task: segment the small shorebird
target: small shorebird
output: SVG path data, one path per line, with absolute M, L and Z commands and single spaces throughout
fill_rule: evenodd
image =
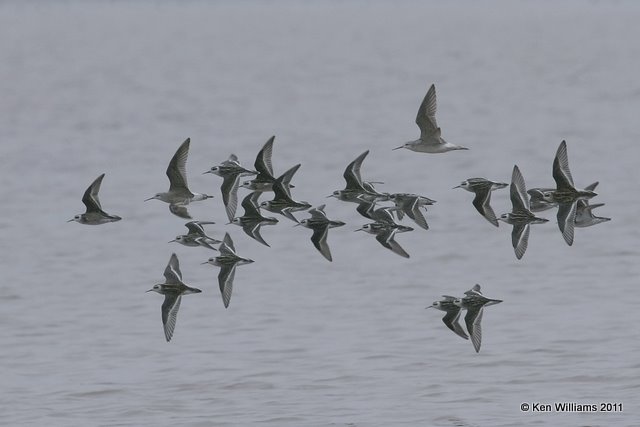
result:
M 242 167 L 235 154 L 231 154 L 227 160 L 223 161 L 220 165 L 212 167 L 207 171 L 202 174 L 212 173 L 223 178 L 223 182 L 221 186 L 221 190 L 223 201 L 229 221 L 233 220 L 237 206 L 237 192 L 239 184 L 239 176 L 255 175 L 259 172 L 249 170 Z
M 468 150 L 468 148 L 452 144 L 444 140 L 441 136 L 441 129 L 437 124 L 435 116 L 437 107 L 435 85 L 432 84 L 421 104 L 417 113 L 416 122 L 421 132 L 419 139 L 405 143 L 401 146 L 394 148 L 394 150 L 404 148 L 408 149 L 412 151 L 427 153 L 442 153 L 454 150 Z
M 116 215 L 110 215 L 103 211 L 98 197 L 98 193 L 105 174 L 103 173 L 95 179 L 91 185 L 86 190 L 83 196 L 82 201 L 86 207 L 85 213 L 76 215 L 71 219 L 66 222 L 70 222 L 74 221 L 82 224 L 91 225 L 98 225 L 111 222 L 115 222 L 121 220 L 122 218 Z
M 582 227 L 580 228 L 589 227 L 604 222 L 610 221 L 611 218 L 595 216 L 592 211 L 594 209 L 605 205 L 604 203 L 592 204 L 591 206 L 587 200 L 578 200 L 577 203 L 575 221 L 575 227 Z M 586 190 L 593 191 L 598 186 L 598 181 L 584 188 Z
M 398 232 L 412 231 L 413 228 L 400 225 L 393 226 L 385 223 L 374 222 L 374 223 L 365 224 L 359 229 L 354 231 L 363 231 L 376 236 L 376 240 L 384 247 L 401 256 L 406 258 L 410 258 L 410 256 L 395 240 L 395 234 Z
M 217 249 L 210 245 L 222 243 L 219 240 L 209 237 L 204 230 L 203 225 L 212 224 L 216 223 L 212 221 L 190 221 L 185 224 L 189 231 L 187 235 L 179 235 L 173 240 L 169 241 L 169 243 L 176 242 L 189 247 L 196 247 L 200 246 L 215 250 Z
M 502 300 L 490 299 L 483 296 L 481 292 L 480 285 L 476 284 L 471 290 L 465 292 L 465 297 L 461 298 L 457 298 L 452 302 L 459 307 L 467 310 L 467 314 L 465 316 L 465 321 L 469 335 L 473 344 L 475 351 L 479 352 L 481 344 L 482 334 L 481 321 L 484 307 L 486 307 L 503 302 Z
M 178 259 L 174 252 L 170 258 L 169 262 L 164 271 L 165 280 L 165 284 L 156 284 L 148 292 L 154 291 L 165 296 L 165 298 L 161 308 L 162 318 L 165 336 L 167 343 L 171 340 L 176 324 L 177 316 L 181 301 L 181 296 L 196 293 L 201 293 L 200 289 L 190 287 L 184 284 L 182 280 L 182 275 L 180 271 Z
M 527 248 L 530 228 L 530 224 L 537 224 L 547 222 L 547 219 L 537 217 L 529 210 L 529 200 L 527 196 L 524 178 L 515 164 L 512 175 L 512 180 L 510 188 L 510 197 L 512 204 L 512 212 L 501 215 L 499 219 L 509 224 L 513 225 L 512 236 L 512 243 L 517 259 L 521 259 Z
M 529 195 L 530 207 L 531 212 L 539 212 L 543 211 L 557 207 L 557 203 L 553 202 L 546 202 L 543 196 L 545 192 L 555 191 L 551 188 L 545 188 L 541 187 L 539 188 L 532 188 L 526 191 Z
M 186 164 L 189 151 L 190 141 L 188 137 L 180 146 L 172 158 L 166 170 L 166 174 L 170 182 L 169 192 L 158 193 L 152 197 L 145 200 L 146 201 L 157 199 L 170 204 L 169 205 L 170 212 L 177 216 L 187 219 L 192 219 L 186 207 L 190 202 L 204 200 L 213 197 L 205 194 L 195 193 L 191 192 L 188 187 L 186 171 Z
M 328 230 L 331 228 L 339 227 L 345 225 L 345 223 L 341 221 L 337 221 L 328 219 L 324 210 L 325 206 L 324 204 L 309 210 L 311 218 L 301 220 L 299 224 L 297 224 L 313 230 L 313 234 L 311 238 L 312 243 L 316 248 L 328 261 L 332 261 L 330 249 L 327 242 Z
M 262 237 L 260 233 L 260 227 L 264 225 L 272 225 L 278 223 L 278 219 L 271 217 L 265 217 L 261 215 L 257 200 L 261 193 L 258 191 L 254 191 L 245 197 L 240 205 L 244 208 L 244 216 L 234 218 L 231 223 L 241 226 L 246 234 L 266 246 L 270 246 Z
M 442 300 L 433 302 L 431 306 L 425 308 L 435 308 L 446 313 L 442 319 L 443 323 L 452 331 L 463 339 L 468 339 L 468 335 L 464 331 L 459 322 L 460 313 L 462 309 L 458 305 L 454 304 L 456 297 L 444 295 Z
M 394 201 L 395 207 L 390 208 L 391 211 L 395 211 L 400 221 L 405 214 L 414 221 L 417 225 L 428 231 L 429 227 L 425 218 L 420 209 L 422 207 L 429 205 L 433 205 L 436 201 L 423 196 L 409 193 L 395 193 L 389 195 L 389 198 Z
M 358 211 L 365 216 L 369 215 L 368 217 L 374 220 L 375 222 L 363 225 L 360 229 L 354 231 L 363 231 L 376 236 L 376 239 L 382 246 L 403 257 L 408 258 L 411 256 L 395 241 L 395 233 L 402 232 L 413 231 L 412 227 L 405 226 L 397 224 L 393 221 L 393 217 L 389 211 L 390 208 L 383 208 L 373 209 L 373 203 L 367 202 L 370 203 L 366 213 L 368 215 L 364 215 L 361 208 L 367 205 L 363 204 L 359 205 Z
M 611 218 L 595 216 L 592 211 L 594 209 L 599 207 L 604 206 L 604 203 L 592 204 L 590 205 L 586 200 L 581 200 L 577 202 L 577 207 L 575 219 L 575 227 L 581 227 L 579 228 L 589 227 L 604 222 L 610 221 Z
M 359 197 L 360 202 L 355 210 L 364 217 L 373 221 L 388 224 L 394 226 L 399 225 L 394 222 L 393 215 L 390 213 L 396 209 L 396 207 L 387 207 L 385 206 L 376 208 L 376 202 L 372 201 L 365 197 Z
M 508 183 L 495 182 L 482 178 L 470 178 L 465 180 L 459 185 L 453 188 L 462 188 L 475 194 L 475 197 L 472 203 L 478 212 L 492 224 L 498 227 L 498 222 L 495 214 L 490 204 L 491 192 L 508 186 Z
M 220 267 L 220 271 L 218 277 L 219 286 L 225 308 L 229 306 L 231 296 L 233 287 L 233 282 L 235 274 L 236 266 L 255 262 L 250 259 L 241 257 L 236 254 L 234 245 L 229 234 L 226 233 L 222 243 L 219 248 L 220 254 L 219 256 L 210 258 L 202 264 L 209 264 Z
M 543 198 L 546 202 L 558 204 L 557 221 L 560 230 L 566 243 L 571 246 L 573 244 L 574 236 L 575 219 L 577 207 L 577 201 L 589 199 L 597 195 L 596 193 L 590 190 L 579 190 L 575 188 L 572 176 L 569 168 L 566 141 L 563 140 L 560 144 L 556 153 L 553 164 L 553 177 L 556 183 L 556 190 L 543 192 Z
M 271 212 L 280 214 L 297 223 L 299 221 L 293 216 L 292 212 L 295 212 L 309 209 L 311 206 L 308 202 L 302 201 L 297 201 L 293 200 L 289 190 L 284 184 L 283 180 L 285 175 L 293 175 L 301 165 L 297 164 L 283 175 L 276 179 L 273 185 L 274 198 L 269 201 L 263 201 L 259 206 Z

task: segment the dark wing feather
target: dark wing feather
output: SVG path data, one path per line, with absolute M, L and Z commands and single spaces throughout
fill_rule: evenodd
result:
M 526 188 L 524 179 L 517 165 L 515 165 L 513 171 L 512 176 L 512 180 L 510 188 L 510 197 L 513 207 L 513 211 L 525 210 L 529 211 L 529 200 L 527 196 Z
M 300 165 L 296 165 L 285 172 L 281 175 L 282 181 L 281 181 L 284 188 L 288 189 L 293 187 L 290 183 L 294 175 L 298 169 Z
M 599 184 L 597 181 L 585 187 L 584 189 L 588 191 L 594 191 Z
M 530 228 L 529 224 L 514 224 L 512 232 L 512 245 L 517 259 L 521 259 L 526 251 L 528 244 L 528 240 Z
M 233 282 L 235 274 L 236 264 L 231 264 L 222 266 L 218 276 L 219 286 L 225 308 L 229 306 L 231 296 L 233 288 Z
M 469 339 L 467 335 L 459 324 L 458 320 L 460 316 L 461 308 L 453 309 L 446 312 L 445 316 L 442 319 L 443 323 L 450 329 L 459 336 L 465 339 Z
M 182 277 L 181 272 L 179 267 L 179 263 L 177 255 L 174 252 L 171 256 L 169 261 L 165 269 L 164 274 L 165 279 L 167 284 L 182 284 Z
M 425 96 L 418 110 L 416 118 L 416 123 L 421 131 L 421 138 L 434 134 L 438 128 L 435 116 L 437 108 L 435 85 L 432 84 Z
M 464 294 L 468 296 L 473 295 L 482 295 L 481 291 L 481 287 L 479 284 L 475 284 L 470 290 L 464 292 Z
M 190 221 L 185 224 L 189 231 L 189 234 L 197 235 L 201 236 L 205 236 L 205 231 L 200 222 L 194 221 Z
M 373 213 L 373 209 L 375 205 L 373 202 L 371 202 L 363 200 L 358 205 L 356 209 L 356 211 L 366 218 L 370 219 L 375 220 Z
M 101 205 L 98 196 L 101 184 L 105 174 L 103 173 L 95 179 L 92 183 L 86 190 L 81 201 L 85 204 L 87 213 L 94 212 L 102 212 Z
M 484 187 L 475 191 L 475 197 L 473 201 L 473 205 L 482 216 L 495 226 L 498 227 L 498 222 L 496 218 L 495 213 L 490 205 L 491 191 L 491 187 Z
M 289 169 L 289 170 L 279 177 L 276 180 L 273 184 L 272 189 L 274 193 L 274 200 L 285 200 L 291 202 L 293 201 L 290 194 L 289 189 L 284 184 L 284 180 L 287 176 L 291 177 L 294 175 L 301 165 L 302 164 L 298 164 Z
M 317 207 L 309 209 L 308 213 L 311 214 L 311 218 L 313 219 L 322 220 L 327 220 L 327 217 L 325 212 L 324 211 L 325 206 L 324 204 Z
M 234 255 L 235 253 L 235 247 L 233 242 L 228 232 L 226 232 L 224 237 L 223 239 L 223 243 Z
M 243 229 L 247 235 L 251 237 L 257 241 L 268 247 L 270 247 L 270 246 L 263 238 L 260 233 L 261 224 L 259 223 L 255 223 L 257 224 L 246 225 L 248 226 L 243 226 Z
M 389 228 L 380 233 L 376 235 L 376 240 L 384 246 L 384 247 L 389 249 L 393 252 L 403 257 L 408 258 L 411 256 L 396 242 L 394 238 L 397 229 Z
M 260 192 L 254 191 L 246 196 L 243 200 L 241 204 L 245 211 L 244 216 L 247 217 L 260 217 L 261 215 L 258 207 L 257 200 L 260 195 Z
M 190 193 L 188 187 L 186 171 L 186 163 L 189 151 L 190 138 L 187 138 L 178 149 L 172 158 L 167 168 L 166 173 L 170 182 L 170 187 L 169 191 L 184 191 Z
M 272 162 L 272 152 L 275 136 L 272 136 L 264 145 L 258 154 L 255 161 L 254 166 L 256 170 L 259 174 L 256 179 L 264 180 L 265 181 L 270 180 L 274 180 Z
M 233 221 L 237 207 L 237 192 L 239 184 L 239 175 L 234 174 L 232 175 L 228 175 L 224 177 L 223 182 L 221 186 L 221 191 L 225 208 L 229 221 Z
M 553 164 L 553 177 L 556 183 L 557 189 L 570 189 L 574 188 L 573 179 L 570 172 L 568 161 L 568 155 L 565 141 L 563 140 L 558 148 Z
M 481 344 L 482 335 L 481 320 L 482 320 L 483 308 L 481 307 L 474 307 L 468 309 L 467 315 L 465 317 L 465 322 L 475 350 L 477 352 L 479 352 Z
M 169 342 L 173 335 L 177 319 L 177 314 L 180 306 L 181 300 L 181 295 L 172 293 L 170 294 L 165 294 L 165 298 L 161 308 L 163 325 L 166 341 Z
M 382 208 L 375 209 L 372 213 L 373 219 L 378 222 L 380 222 L 386 224 L 391 224 L 391 225 L 395 224 L 393 217 L 389 210 L 389 208 L 385 207 L 380 207 Z
M 331 253 L 327 241 L 328 231 L 329 229 L 328 224 L 323 227 L 315 228 L 311 240 L 316 248 L 328 261 L 332 261 Z
M 563 235 L 564 239 L 567 244 L 571 246 L 573 242 L 574 238 L 574 229 L 576 212 L 577 208 L 577 204 L 575 203 L 560 203 L 558 207 L 557 220 L 559 228 Z
M 343 174 L 343 176 L 346 182 L 346 185 L 345 189 L 353 189 L 357 190 L 366 191 L 363 185 L 360 171 L 363 162 L 369 152 L 369 149 L 360 155 L 353 161 L 348 165 Z
M 426 230 L 430 229 L 429 228 L 427 221 L 420 209 L 419 200 L 416 196 L 414 200 L 409 208 L 404 211 L 417 225 Z

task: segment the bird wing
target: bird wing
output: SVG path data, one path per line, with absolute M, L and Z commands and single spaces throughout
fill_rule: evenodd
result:
M 197 237 L 194 239 L 196 243 L 197 243 L 201 246 L 214 250 L 218 250 L 210 244 L 207 240 L 208 239 L 212 239 L 207 236 L 202 236 L 204 237 Z
M 293 177 L 298 169 L 300 165 L 296 165 L 285 172 L 281 175 L 283 187 L 287 189 L 287 191 L 292 187 L 290 183 Z
M 229 306 L 231 296 L 233 287 L 233 282 L 235 274 L 236 263 L 228 265 L 223 265 L 220 270 L 218 277 L 219 286 L 225 308 Z
M 345 189 L 354 189 L 364 191 L 366 191 L 363 186 L 360 169 L 364 160 L 370 151 L 368 150 L 361 154 L 347 166 L 343 174 L 343 176 L 346 182 L 346 186 Z
M 171 256 L 169 261 L 166 267 L 164 272 L 164 276 L 166 280 L 166 284 L 182 284 L 182 277 L 181 272 L 179 267 L 179 263 L 177 255 L 174 252 Z
M 280 214 L 281 214 L 287 218 L 297 223 L 299 223 L 299 222 L 292 213 L 291 207 L 284 207 L 284 208 L 280 210 Z
M 572 178 L 568 162 L 568 157 L 566 145 L 566 141 L 563 140 L 558 148 L 553 164 L 553 177 L 556 182 L 557 189 L 568 189 L 574 188 L 573 178 Z
M 512 232 L 512 245 L 517 259 L 521 259 L 526 251 L 528 245 L 528 241 L 530 229 L 530 224 L 514 224 Z
M 577 208 L 577 204 L 574 202 L 572 203 L 561 203 L 558 205 L 557 220 L 559 228 L 563 235 L 564 239 L 567 244 L 571 246 L 573 242 L 574 238 L 574 229 L 576 212 Z
M 171 340 L 175 327 L 177 319 L 177 314 L 180 306 L 181 300 L 181 295 L 177 294 L 169 293 L 171 294 L 165 294 L 165 298 L 161 308 L 163 325 L 166 341 L 168 342 Z
M 475 284 L 470 290 L 464 292 L 464 294 L 468 296 L 471 295 L 482 295 L 481 291 L 481 287 L 479 284 Z
M 388 228 L 376 235 L 376 239 L 380 243 L 385 247 L 395 253 L 403 257 L 408 258 L 410 257 L 408 253 L 395 241 L 394 237 L 396 232 L 396 228 Z
M 498 227 L 498 222 L 496 218 L 495 213 L 490 205 L 491 191 L 491 187 L 485 187 L 476 190 L 474 199 L 472 203 L 479 213 L 486 219 L 495 226 Z
M 92 212 L 103 212 L 101 206 L 98 196 L 101 184 L 105 174 L 103 173 L 95 179 L 92 183 L 86 190 L 81 201 L 85 204 L 87 213 Z
M 188 187 L 186 171 L 186 163 L 189 151 L 190 138 L 187 138 L 179 147 L 172 158 L 167 168 L 166 173 L 169 179 L 170 183 L 169 191 L 183 191 L 188 193 L 193 196 Z
M 327 223 L 325 226 L 321 227 L 315 228 L 311 239 L 312 242 L 316 248 L 328 261 L 332 261 L 331 253 L 327 241 L 328 232 L 329 228 Z
M 226 175 L 221 186 L 221 190 L 223 201 L 227 215 L 230 222 L 234 218 L 237 207 L 237 192 L 239 184 L 239 180 L 240 176 L 236 174 Z
M 235 249 L 234 244 L 228 232 L 226 232 L 224 238 L 223 237 L 223 242 L 219 249 L 222 254 L 223 252 L 223 245 L 224 247 L 224 254 L 230 254 L 228 253 L 235 255 Z
M 201 236 L 205 236 L 205 231 L 201 224 L 203 224 L 201 222 L 197 221 L 192 221 L 185 223 L 185 225 L 189 230 L 189 234 Z
M 425 96 L 418 110 L 416 118 L 416 123 L 421 131 L 421 138 L 430 136 L 437 132 L 438 128 L 435 116 L 437 108 L 435 85 L 432 84 Z
M 275 136 L 272 136 L 264 145 L 258 154 L 255 161 L 254 166 L 259 175 L 256 179 L 270 180 L 274 180 L 272 162 L 272 152 Z
M 388 207 L 382 207 L 372 211 L 372 215 L 374 220 L 385 224 L 395 224 L 392 214 L 390 212 Z
M 297 164 L 291 168 L 282 175 L 276 179 L 272 186 L 272 189 L 274 193 L 274 200 L 282 200 L 293 201 L 288 186 L 284 184 L 285 179 L 290 180 L 297 171 L 302 164 Z
M 325 206 L 324 204 L 317 207 L 309 209 L 308 212 L 311 216 L 312 219 L 323 220 L 327 220 L 327 217 L 325 212 L 324 211 Z
M 450 329 L 459 336 L 465 339 L 468 339 L 468 337 L 459 323 L 458 320 L 460 316 L 461 309 L 459 307 L 456 309 L 452 309 L 446 312 L 445 316 L 442 319 L 443 323 Z
M 599 184 L 599 182 L 597 181 L 585 187 L 584 190 L 590 191 L 594 191 Z
M 373 209 L 376 203 L 360 199 L 361 201 L 358 205 L 356 209 L 356 211 L 366 218 L 370 219 L 375 220 L 374 216 L 373 215 Z
M 481 343 L 482 335 L 481 321 L 482 319 L 483 309 L 480 305 L 480 307 L 473 307 L 468 309 L 465 318 L 465 322 L 475 350 L 477 352 L 479 352 Z
M 254 191 L 247 195 L 243 200 L 241 204 L 244 210 L 244 217 L 259 217 L 261 216 L 257 202 L 258 197 L 260 196 L 260 192 Z
M 512 180 L 510 188 L 510 197 L 513 207 L 513 212 L 518 211 L 525 210 L 529 211 L 529 198 L 528 200 L 524 179 L 517 165 L 515 165 L 513 171 L 512 176 Z
M 169 207 L 170 212 L 179 217 L 185 219 L 192 219 L 192 218 L 188 211 L 188 209 L 185 205 L 170 204 Z
M 419 198 L 415 196 L 413 203 L 406 209 L 404 211 L 417 225 L 426 230 L 430 229 L 429 228 L 426 219 L 420 209 Z
M 243 226 L 243 229 L 247 235 L 248 235 L 259 242 L 268 247 L 270 247 L 270 246 L 263 238 L 260 233 L 261 224 L 260 223 L 256 223 L 254 224 L 249 224 L 245 226 Z

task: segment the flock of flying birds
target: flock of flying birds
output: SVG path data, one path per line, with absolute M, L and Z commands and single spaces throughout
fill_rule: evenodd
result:
M 517 165 L 513 169 L 511 183 L 494 182 L 484 178 L 469 178 L 457 186 L 475 194 L 473 205 L 480 214 L 497 228 L 500 220 L 513 226 L 512 243 L 517 259 L 521 259 L 527 249 L 530 224 L 541 224 L 549 220 L 536 217 L 534 213 L 557 207 L 557 223 L 566 243 L 573 245 L 575 227 L 588 227 L 611 219 L 593 215 L 593 210 L 603 204 L 589 204 L 588 200 L 595 196 L 596 182 L 583 189 L 576 188 L 569 168 L 566 142 L 562 141 L 555 155 L 552 172 L 557 187 L 526 189 L 524 179 Z M 269 246 L 260 233 L 261 226 L 278 224 L 279 219 L 262 215 L 262 210 L 278 214 L 312 231 L 311 242 L 325 259 L 333 261 L 327 238 L 329 229 L 344 226 L 345 222 L 328 219 L 324 204 L 314 207 L 307 202 L 295 200 L 292 195 L 292 179 L 301 165 L 297 164 L 276 178 L 271 161 L 275 136 L 271 137 L 257 154 L 253 170 L 244 168 L 234 154 L 205 173 L 222 177 L 221 192 L 229 223 L 240 226 L 246 234 L 263 245 Z M 356 211 L 370 221 L 358 229 L 373 235 L 382 246 L 405 258 L 411 257 L 395 239 L 396 234 L 415 230 L 410 226 L 399 224 L 406 214 L 421 229 L 429 229 L 424 213 L 436 201 L 418 194 L 378 192 L 374 187 L 381 182 L 362 180 L 360 167 L 370 151 L 366 150 L 348 164 L 343 174 L 346 184 L 344 189 L 334 191 L 329 197 L 356 204 Z M 156 199 L 168 203 L 170 212 L 179 217 L 191 220 L 185 224 L 188 232 L 170 241 L 191 247 L 202 247 L 219 252 L 203 263 L 219 267 L 218 282 L 225 309 L 229 306 L 237 266 L 255 262 L 238 255 L 228 232 L 221 241 L 208 235 L 204 227 L 215 222 L 192 220 L 187 207 L 192 202 L 207 200 L 213 196 L 193 192 L 188 188 L 186 166 L 190 142 L 188 137 L 176 151 L 166 170 L 170 185 L 168 191 L 156 194 L 145 201 Z M 430 305 L 446 313 L 442 320 L 455 334 L 465 339 L 470 337 L 476 351 L 480 350 L 483 307 L 503 302 L 483 297 L 478 284 L 460 298 L 446 296 Z M 418 110 L 416 123 L 420 129 L 420 137 L 395 148 L 425 153 L 439 153 L 468 149 L 444 141 L 436 121 L 436 88 L 432 84 Z M 202 292 L 183 283 L 178 257 L 173 253 L 164 271 L 165 283 L 155 285 L 150 289 L 165 296 L 161 311 L 166 341 L 172 339 L 182 295 Z M 105 174 L 100 174 L 87 189 L 82 199 L 87 211 L 69 220 L 88 225 L 98 225 L 121 220 L 120 216 L 107 214 L 102 208 L 98 195 Z M 490 204 L 491 192 L 510 186 L 511 212 L 496 216 Z M 245 214 L 236 217 L 239 186 L 251 191 L 240 202 Z M 465 320 L 468 336 L 457 321 L 462 309 L 467 309 Z M 311 216 L 299 221 L 293 213 L 306 211 Z M 273 199 L 260 201 L 260 197 L 267 192 L 273 193 Z M 253 178 L 241 182 L 242 176 Z

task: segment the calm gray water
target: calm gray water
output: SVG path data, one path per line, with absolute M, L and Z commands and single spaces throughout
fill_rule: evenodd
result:
M 314 425 L 361 426 L 639 426 L 639 275 L 638 183 L 640 88 L 640 6 L 631 2 L 585 2 L 403 3 L 177 2 L 3 2 L 0 6 L 0 185 L 3 279 L 0 283 L 0 425 L 112 426 Z M 472 194 L 451 188 L 472 175 L 508 181 L 514 164 L 519 164 L 529 187 L 552 185 L 551 164 L 560 140 L 567 139 L 572 175 L 580 187 L 597 180 L 601 215 L 614 217 L 609 223 L 577 231 L 573 248 L 564 244 L 552 211 L 543 213 L 551 222 L 532 227 L 529 249 L 521 262 L 513 255 L 509 227 L 493 228 L 471 207 Z M 226 221 L 219 193 L 220 178 L 200 174 L 233 152 L 250 166 L 260 146 L 275 133 L 274 168 L 280 172 L 300 161 L 294 196 L 317 204 L 326 203 L 329 216 L 349 223 L 329 233 L 334 263 L 325 261 L 309 242 L 311 232 L 285 220 L 262 231 L 271 248 L 263 247 Z M 397 237 L 412 257 L 406 261 L 381 247 L 370 235 L 352 232 L 365 223 L 352 207 L 324 197 L 342 186 L 344 166 L 366 149 L 372 150 L 361 171 L 366 179 L 385 181 L 380 190 L 421 193 L 439 201 L 426 215 L 431 227 Z M 214 266 L 200 265 L 212 252 L 165 243 L 186 230 L 163 202 L 142 200 L 167 189 L 166 164 L 184 138 L 192 138 L 188 170 L 192 190 L 217 195 L 190 208 L 196 218 L 217 221 L 210 233 L 219 237 L 230 230 L 239 253 L 257 261 L 238 269 L 230 309 L 223 309 Z M 423 309 L 442 294 L 459 294 L 480 282 L 486 295 L 505 301 L 484 311 L 482 352 L 444 328 L 440 313 Z M 431 156 L 392 148 L 419 135 L 413 117 L 430 83 L 438 89 L 438 120 L 445 138 L 471 150 Z M 204 291 L 183 299 L 173 342 L 165 343 L 160 318 L 161 296 L 144 292 L 163 280 L 162 272 L 173 250 L 179 255 L 185 282 Z M 64 221 L 85 210 L 80 198 L 92 179 L 106 172 L 100 195 L 105 211 L 122 216 L 123 221 L 94 228 Z M 521 402 L 623 402 L 624 413 L 596 414 L 522 413 Z M 510 210 L 507 190 L 493 194 L 496 213 Z

